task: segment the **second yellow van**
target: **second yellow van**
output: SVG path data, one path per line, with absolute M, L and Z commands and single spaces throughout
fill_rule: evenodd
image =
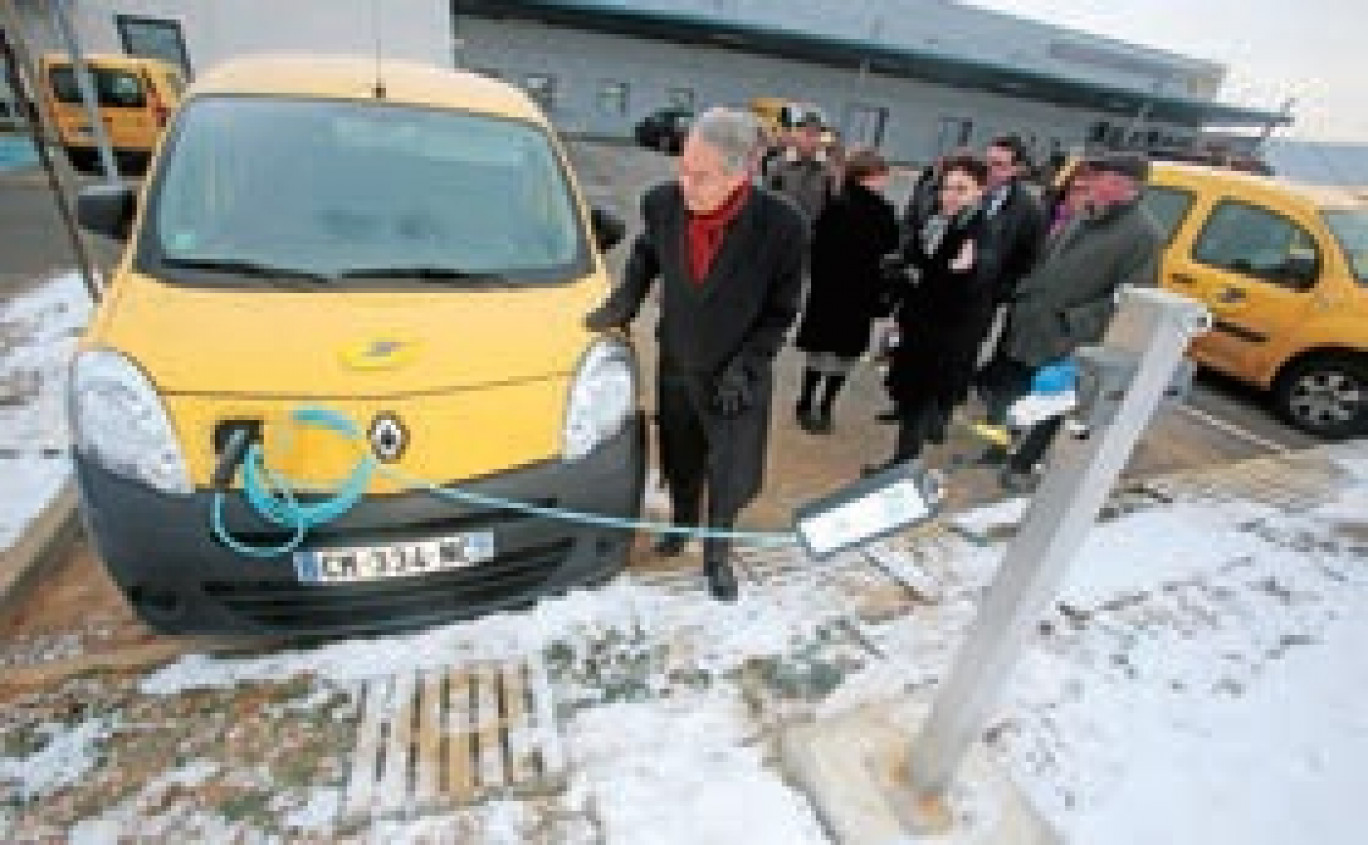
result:
M 179 69 L 170 63 L 156 59 L 118 55 L 93 54 L 84 58 L 91 75 L 102 121 L 120 171 L 125 175 L 139 175 L 143 173 L 164 129 L 180 102 L 185 84 Z M 71 60 L 65 55 L 53 53 L 41 57 L 41 68 L 45 101 L 55 122 L 60 141 L 73 167 L 84 172 L 98 172 L 99 162 L 96 139 Z

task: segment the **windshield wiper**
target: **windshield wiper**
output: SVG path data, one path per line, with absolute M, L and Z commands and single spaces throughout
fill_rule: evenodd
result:
M 335 284 L 336 278 L 332 275 L 296 268 L 284 267 L 243 259 L 175 258 L 167 258 L 164 263 L 169 267 L 181 269 L 203 270 L 236 274 L 266 281 L 294 290 L 314 290 L 317 284 Z M 308 282 L 314 284 L 302 285 L 288 282 Z
M 508 285 L 509 281 L 508 277 L 502 274 L 484 271 L 472 271 L 446 267 L 420 265 L 356 268 L 339 271 L 337 278 L 379 278 L 411 280 L 441 284 L 467 284 L 480 287 Z

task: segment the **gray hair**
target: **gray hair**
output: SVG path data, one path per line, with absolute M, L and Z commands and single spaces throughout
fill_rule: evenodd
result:
M 755 160 L 762 140 L 761 126 L 757 118 L 748 112 L 722 107 L 713 107 L 701 114 L 694 123 L 692 130 L 701 139 L 720 153 L 727 169 L 734 172 L 749 169 Z

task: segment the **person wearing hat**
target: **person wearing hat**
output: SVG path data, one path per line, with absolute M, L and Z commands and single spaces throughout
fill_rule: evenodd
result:
M 834 191 L 834 181 L 827 155 L 822 146 L 823 124 L 819 114 L 809 110 L 799 115 L 790 136 L 790 144 L 770 166 L 766 176 L 766 187 L 789 199 L 804 213 L 810 225 L 816 221 Z
M 999 347 L 999 366 L 1009 387 L 1007 400 L 1027 394 L 1036 369 L 1068 359 L 1079 347 L 1100 342 L 1113 315 L 1117 293 L 1122 286 L 1157 286 L 1162 242 L 1159 228 L 1141 205 L 1141 196 L 1149 174 L 1149 160 L 1140 153 L 1118 152 L 1091 156 L 1080 162 L 1084 208 L 1046 242 L 1036 267 L 1020 281 L 1011 301 L 1005 331 Z M 1007 460 L 1000 479 L 1004 488 L 1017 492 L 1030 488 L 1035 467 L 1059 430 L 1062 421 L 1055 417 L 1031 428 Z

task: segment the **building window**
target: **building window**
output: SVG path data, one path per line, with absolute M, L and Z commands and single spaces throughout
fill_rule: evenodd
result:
M 554 110 L 556 91 L 556 77 L 543 74 L 529 74 L 524 76 L 524 88 L 528 95 L 544 110 L 548 112 Z
M 626 115 L 628 110 L 629 88 L 628 83 L 616 81 L 605 81 L 601 83 L 598 93 L 597 100 L 598 110 L 600 114 L 617 116 Z
M 162 60 L 178 68 L 189 78 L 192 72 L 179 21 L 128 15 L 117 15 L 116 22 L 125 53 L 129 55 Z
M 693 89 L 685 88 L 672 88 L 667 91 L 667 104 L 672 107 L 687 110 L 693 110 L 695 106 L 695 93 Z

